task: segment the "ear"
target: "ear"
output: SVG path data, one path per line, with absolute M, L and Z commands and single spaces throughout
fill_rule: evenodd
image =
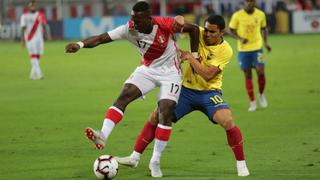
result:
M 221 36 L 224 35 L 225 31 L 225 29 L 221 30 L 220 31 Z

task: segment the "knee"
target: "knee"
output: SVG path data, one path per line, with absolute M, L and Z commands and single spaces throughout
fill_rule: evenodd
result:
M 174 120 L 174 116 L 175 118 L 173 110 L 167 109 L 161 112 L 161 110 L 158 115 L 159 123 L 167 126 L 171 126 L 171 125 Z
M 231 116 L 228 116 L 227 118 L 226 116 L 221 124 L 222 127 L 226 130 L 227 130 L 231 129 L 234 125 L 233 120 Z

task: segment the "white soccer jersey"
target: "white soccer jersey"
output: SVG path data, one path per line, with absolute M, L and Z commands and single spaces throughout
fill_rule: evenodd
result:
M 174 71 L 180 73 L 180 68 L 178 58 L 178 48 L 176 43 L 173 39 L 174 33 L 172 26 L 174 22 L 174 19 L 170 17 L 153 17 L 153 31 L 149 34 L 140 33 L 133 29 L 133 22 L 129 21 L 126 25 L 122 25 L 113 30 L 107 32 L 112 40 L 125 39 L 132 43 L 136 48 L 141 56 L 142 62 L 145 66 L 166 72 Z
M 43 40 L 43 29 L 42 25 L 46 25 L 46 21 L 45 16 L 41 13 L 37 11 L 38 12 L 33 13 L 29 12 L 25 13 L 21 16 L 20 26 L 22 27 L 26 27 L 25 35 L 24 39 L 25 37 L 26 42 L 29 42 L 35 40 Z

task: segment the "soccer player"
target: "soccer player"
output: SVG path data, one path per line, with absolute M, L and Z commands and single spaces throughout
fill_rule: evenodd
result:
M 266 25 L 266 18 L 264 13 L 260 9 L 255 8 L 256 0 L 245 0 L 244 8 L 234 13 L 231 18 L 229 25 L 230 32 L 232 36 L 238 39 L 238 60 L 242 70 L 245 76 L 245 84 L 246 88 L 250 101 L 250 106 L 248 110 L 249 112 L 255 111 L 257 107 L 255 99 L 252 78 L 252 73 L 251 69 L 255 67 L 257 74 L 258 78 L 259 92 L 258 96 L 260 105 L 262 108 L 266 108 L 268 104 L 264 94 L 265 87 L 266 81 L 264 69 L 263 54 L 263 43 L 268 52 L 271 52 L 271 47 L 272 46 L 268 45 L 267 38 L 268 33 Z M 262 39 L 261 33 L 264 35 Z
M 132 43 L 137 49 L 142 58 L 142 65 L 137 68 L 126 81 L 120 95 L 110 108 L 107 110 L 101 131 L 90 128 L 85 128 L 85 134 L 95 145 L 96 149 L 103 149 L 106 141 L 109 135 L 113 129 L 121 120 L 128 104 L 138 98 L 146 94 L 156 87 L 161 88 L 158 95 L 159 123 L 156 128 L 156 140 L 154 146 L 154 157 L 150 163 L 150 166 L 157 166 L 160 161 L 160 157 L 168 142 L 171 131 L 172 115 L 181 90 L 182 76 L 178 56 L 178 50 L 176 42 L 174 40 L 174 33 L 179 32 L 189 32 L 191 37 L 191 51 L 197 53 L 199 39 L 197 26 L 189 24 L 184 24 L 184 20 L 182 16 L 177 16 L 176 18 L 166 17 L 151 17 L 150 5 L 142 0 L 133 5 L 131 19 L 127 24 L 119 26 L 115 29 L 97 36 L 93 36 L 86 39 L 81 42 L 68 44 L 65 49 L 67 53 L 72 53 L 76 52 L 81 48 L 91 48 L 120 39 L 125 39 Z
M 182 51 L 181 59 L 183 60 L 188 59 L 184 75 L 184 77 L 180 97 L 174 113 L 173 122 L 177 122 L 184 116 L 193 111 L 198 110 L 204 113 L 212 123 L 217 124 L 217 123 L 225 129 L 229 146 L 231 147 L 236 159 L 236 165 L 238 173 L 238 176 L 248 176 L 249 172 L 245 161 L 242 136 L 240 130 L 233 121 L 231 113 L 226 103 L 223 99 L 221 90 L 222 86 L 222 77 L 225 66 L 228 64 L 232 56 L 233 52 L 228 42 L 223 39 L 225 24 L 223 17 L 216 15 L 211 15 L 205 22 L 204 28 L 199 27 L 199 39 L 200 39 L 198 52 L 201 57 L 198 59 L 194 58 L 190 52 Z M 157 109 L 150 117 L 149 121 L 146 122 L 135 143 L 134 150 L 130 156 L 124 157 L 117 157 L 118 162 L 121 164 L 133 167 L 137 166 L 141 156 L 148 144 L 152 142 L 154 138 L 157 134 L 156 130 L 157 124 Z M 157 169 L 150 167 L 152 177 L 161 177 L 162 173 L 159 165 Z
M 22 29 L 21 32 L 21 41 L 23 45 L 27 47 L 31 59 L 30 61 L 32 66 L 30 75 L 30 79 L 35 80 L 43 79 L 43 74 L 40 67 L 40 57 L 43 53 L 44 45 L 44 37 L 48 38 L 46 39 L 51 39 L 51 36 L 47 30 L 46 25 L 46 19 L 43 13 L 37 11 L 37 6 L 35 2 L 36 1 L 32 1 L 28 3 L 28 9 L 29 11 L 21 16 L 21 20 L 20 25 Z

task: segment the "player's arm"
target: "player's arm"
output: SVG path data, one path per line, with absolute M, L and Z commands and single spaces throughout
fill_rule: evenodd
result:
M 229 29 L 229 34 L 234 38 L 238 40 L 239 40 L 244 44 L 248 42 L 248 39 L 240 37 L 238 34 L 236 29 L 230 28 Z
M 20 36 L 21 42 L 23 47 L 25 47 L 25 36 L 26 26 L 23 26 L 21 29 L 21 38 Z
M 207 81 L 209 81 L 218 75 L 221 71 L 218 67 L 212 65 L 208 66 L 202 65 L 198 59 L 194 58 L 194 57 L 190 52 L 186 51 L 181 51 L 180 49 L 181 53 L 181 57 L 179 57 L 183 60 L 188 59 L 189 62 L 192 67 L 196 73 L 197 73 Z
M 45 39 L 50 40 L 52 40 L 52 37 L 50 32 L 46 25 L 47 24 L 42 24 L 43 30 L 44 35 Z
M 175 32 L 181 32 L 188 33 L 190 37 L 190 45 L 191 51 L 196 58 L 198 57 L 199 38 L 199 31 L 200 31 L 198 26 L 193 24 L 188 23 L 184 21 L 184 17 L 179 15 L 174 18 L 175 19 L 174 24 L 174 28 Z
M 271 47 L 268 43 L 268 31 L 267 27 L 263 27 L 265 28 L 261 28 L 261 30 L 264 42 L 264 45 L 268 52 L 271 52 L 272 48 Z
M 76 43 L 70 43 L 65 47 L 65 51 L 68 53 L 72 53 L 76 52 L 81 48 L 93 48 L 101 44 L 103 44 L 111 42 L 112 40 L 107 32 L 96 36 L 93 36 Z

